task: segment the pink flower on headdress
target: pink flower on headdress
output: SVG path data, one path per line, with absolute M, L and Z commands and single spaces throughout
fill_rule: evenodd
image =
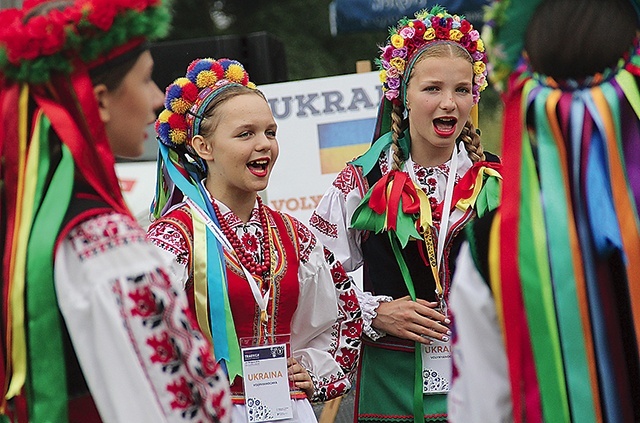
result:
M 480 35 L 478 31 L 474 29 L 475 30 L 470 31 L 469 34 L 471 40 L 473 41 L 477 41 L 480 37 Z
M 391 60 L 394 49 L 395 50 L 393 46 L 391 45 L 386 45 L 385 47 L 381 48 L 382 54 L 382 58 L 387 61 Z
M 483 61 L 487 58 L 486 57 L 482 52 L 478 51 L 477 51 L 472 54 L 473 61 Z
M 394 49 L 392 53 L 392 58 L 394 57 L 398 57 L 403 58 L 403 59 L 407 57 L 407 47 L 405 47 L 398 49 Z
M 399 76 L 399 73 L 397 68 L 393 67 L 389 67 L 386 71 L 386 74 L 388 78 L 395 78 Z
M 400 84 L 400 78 L 393 78 L 387 80 L 387 85 L 390 90 L 396 90 L 399 88 Z
M 409 39 L 413 38 L 415 34 L 415 30 L 414 28 L 409 26 L 406 26 L 400 30 L 400 35 L 405 39 Z
M 385 92 L 385 96 L 388 100 L 392 100 L 397 99 L 399 95 L 399 91 L 396 89 L 390 89 Z

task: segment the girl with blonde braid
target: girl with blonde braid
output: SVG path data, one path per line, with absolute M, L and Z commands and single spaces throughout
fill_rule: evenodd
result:
M 498 157 L 483 151 L 479 133 L 470 122 L 472 109 L 486 85 L 486 55 L 479 34 L 467 20 L 437 6 L 399 21 L 378 59 L 384 95 L 378 118 L 377 139 L 366 153 L 352 162 L 339 174 L 311 217 L 311 226 L 317 236 L 350 271 L 363 266 L 364 290 L 358 294 L 364 317 L 364 333 L 356 401 L 356 420 L 361 421 L 447 421 L 446 396 L 451 370 L 449 317 L 447 313 L 447 303 L 454 260 L 462 239 L 460 232 L 469 221 L 496 207 L 500 181 Z
M 251 395 L 257 371 L 248 372 L 242 367 L 247 348 L 256 346 L 273 348 L 286 343 L 288 364 L 281 374 L 290 378 L 290 387 L 285 385 L 280 398 L 292 412 L 287 422 L 316 422 L 310 401 L 322 401 L 344 394 L 349 388 L 358 358 L 358 346 L 362 325 L 357 296 L 346 273 L 303 224 L 290 216 L 271 209 L 263 203 L 258 193 L 267 187 L 272 169 L 278 157 L 277 126 L 266 98 L 249 79 L 244 67 L 236 60 L 203 58 L 191 62 L 185 75 L 166 88 L 165 108 L 156 123 L 161 155 L 153 224 L 149 227 L 148 238 L 162 250 L 186 290 L 201 329 L 212 339 L 216 355 L 226 367 L 231 386 L 234 422 L 275 420 L 277 410 L 263 403 L 264 398 Z M 260 382 L 274 392 L 269 380 Z

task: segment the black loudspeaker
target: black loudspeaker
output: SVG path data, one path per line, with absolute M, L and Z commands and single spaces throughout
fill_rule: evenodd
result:
M 283 43 L 266 32 L 257 32 L 241 36 L 233 35 L 152 43 L 150 47 L 155 62 L 153 78 L 162 91 L 177 78 L 184 76 L 187 67 L 194 59 L 207 57 L 235 59 L 242 63 L 249 74 L 252 81 L 258 85 L 286 81 L 288 77 L 285 52 Z

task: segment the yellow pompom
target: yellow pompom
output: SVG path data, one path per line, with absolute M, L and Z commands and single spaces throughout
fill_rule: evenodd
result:
M 244 70 L 242 66 L 235 64 L 231 64 L 228 68 L 225 73 L 225 77 L 229 80 L 233 82 L 240 82 L 243 80 L 244 76 Z
M 257 88 L 256 84 L 250 81 L 250 82 L 247 83 L 247 87 L 252 89 L 256 89 Z
M 181 144 L 185 142 L 187 137 L 186 131 L 178 129 L 171 129 L 170 131 L 169 129 L 169 134 L 171 141 L 175 144 Z
M 218 80 L 216 74 L 212 71 L 205 70 L 198 73 L 196 80 L 196 84 L 198 88 L 213 87 Z
M 190 81 L 188 78 L 184 77 L 180 77 L 174 81 L 174 84 L 180 87 L 184 87 L 186 85 L 190 83 Z
M 184 100 L 185 99 L 180 97 L 173 100 L 170 103 L 172 111 L 178 114 L 184 114 L 190 109 L 192 105 L 191 103 Z
M 170 111 L 166 109 L 163 109 L 161 113 L 159 114 L 158 118 L 159 122 L 163 123 L 167 123 L 170 117 L 173 113 Z

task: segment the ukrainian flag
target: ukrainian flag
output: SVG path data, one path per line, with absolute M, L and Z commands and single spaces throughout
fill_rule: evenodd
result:
M 321 165 L 321 174 L 338 173 L 344 168 L 347 162 L 352 160 L 365 152 L 371 144 L 375 126 L 375 118 L 367 118 L 340 122 L 321 124 L 317 125 Z

